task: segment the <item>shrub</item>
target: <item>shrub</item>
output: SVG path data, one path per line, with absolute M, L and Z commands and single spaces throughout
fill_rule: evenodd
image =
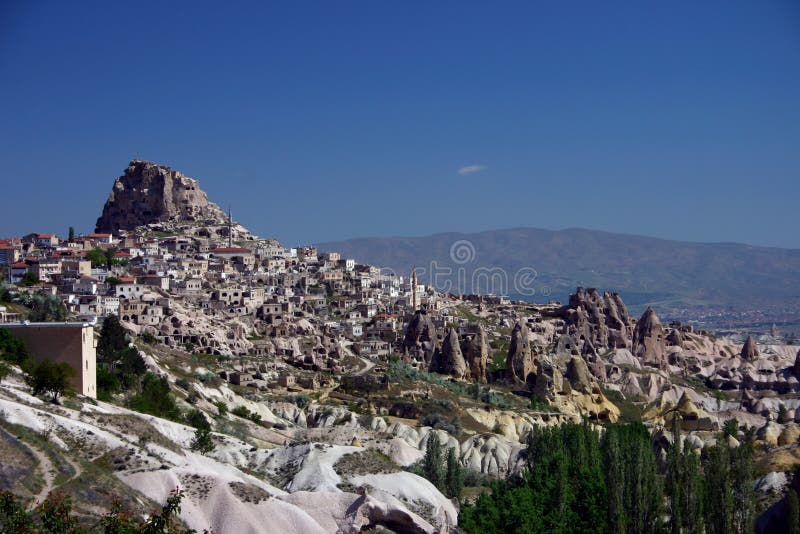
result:
M 140 412 L 171 419 L 178 420 L 180 416 L 180 412 L 170 391 L 169 384 L 165 376 L 159 377 L 149 372 L 145 374 L 142 383 L 141 392 L 131 398 L 129 404 L 132 409 Z
M 76 374 L 74 369 L 64 362 L 54 362 L 48 359 L 38 362 L 29 362 L 25 367 L 26 376 L 25 381 L 32 389 L 32 395 L 49 394 L 53 403 L 58 403 L 58 397 L 70 388 L 70 377 Z

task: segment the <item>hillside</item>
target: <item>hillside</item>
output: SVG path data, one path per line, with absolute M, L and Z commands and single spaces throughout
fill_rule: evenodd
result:
M 473 273 L 476 268 L 502 268 L 508 275 L 508 294 L 538 301 L 554 298 L 563 301 L 575 286 L 614 288 L 635 311 L 656 303 L 661 310 L 697 309 L 722 306 L 733 310 L 748 310 L 758 308 L 779 308 L 797 300 L 800 283 L 800 250 L 762 247 L 730 243 L 692 243 L 582 229 L 570 229 L 555 231 L 531 228 L 517 228 L 473 233 L 444 233 L 423 237 L 364 238 L 318 244 L 319 250 L 336 250 L 359 261 L 390 268 L 400 274 L 407 274 L 414 265 L 422 282 L 438 284 L 443 290 L 448 280 L 456 290 L 461 285 L 465 294 L 477 289 L 486 292 L 485 278 L 473 284 Z M 514 274 L 525 268 L 535 269 L 534 296 L 514 288 Z M 453 269 L 452 275 L 441 274 L 435 281 L 428 278 L 431 262 L 435 262 L 441 272 L 442 268 Z M 459 264 L 451 258 L 451 247 L 458 242 L 463 245 L 461 252 L 466 254 Z M 458 284 L 458 268 L 464 268 L 465 275 Z

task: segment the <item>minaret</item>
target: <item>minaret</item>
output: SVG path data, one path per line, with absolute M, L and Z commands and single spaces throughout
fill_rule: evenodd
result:
M 415 266 L 412 270 L 412 308 L 415 313 L 419 307 L 419 304 L 417 294 L 417 286 L 418 284 Z
M 228 217 L 228 227 L 229 233 L 228 244 L 228 248 L 232 248 L 232 225 L 231 208 L 229 204 Z

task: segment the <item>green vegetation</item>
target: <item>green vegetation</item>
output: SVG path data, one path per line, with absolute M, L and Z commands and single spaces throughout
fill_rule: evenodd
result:
M 135 347 L 129 346 L 125 331 L 116 315 L 109 315 L 103 323 L 97 349 L 97 379 L 98 399 L 109 401 L 113 395 L 123 390 L 127 391 L 135 389 L 139 384 L 139 380 L 147 370 L 147 366 Z
M 29 358 L 29 354 L 25 345 L 20 339 L 13 336 L 7 328 L 0 328 L 0 359 L 5 360 L 17 365 L 21 365 Z
M 491 483 L 491 492 L 482 494 L 473 505 L 464 503 L 458 524 L 465 533 L 538 532 L 558 533 L 589 532 L 627 533 L 672 532 L 742 533 L 751 531 L 754 517 L 752 480 L 751 447 L 747 444 L 732 450 L 722 443 L 705 451 L 702 459 L 682 443 L 678 434 L 670 450 L 664 472 L 659 472 L 647 429 L 640 423 L 608 425 L 602 437 L 588 425 L 565 424 L 557 427 L 534 429 L 528 439 L 528 448 L 525 454 L 526 466 L 522 473 L 507 480 Z
M 425 455 L 417 469 L 419 474 L 428 480 L 449 498 L 460 498 L 463 490 L 466 476 L 465 469 L 460 466 L 455 448 L 448 448 L 445 458 L 444 448 L 436 432 L 430 432 Z
M 47 295 L 39 294 L 35 295 L 23 294 L 19 298 L 19 303 L 31 310 L 28 314 L 28 319 L 33 322 L 56 322 L 65 321 L 68 316 L 68 311 L 60 299 L 53 295 Z
M 261 416 L 254 412 L 252 412 L 244 406 L 239 405 L 235 407 L 231 412 L 232 414 L 242 418 L 250 420 L 255 423 L 261 423 Z
M 184 497 L 184 491 L 177 489 L 172 491 L 160 511 L 155 512 L 143 521 L 125 510 L 118 500 L 113 503 L 108 513 L 96 524 L 88 528 L 81 527 L 78 517 L 72 513 L 72 504 L 70 496 L 62 492 L 53 492 L 31 512 L 26 511 L 25 505 L 11 492 L 0 492 L 0 532 L 20 534 L 136 534 L 189 534 L 196 531 L 181 528 L 178 524 L 177 517 L 180 512 L 180 504 Z
M 180 411 L 171 393 L 167 378 L 163 376 L 159 377 L 147 371 L 143 379 L 139 393 L 132 397 L 129 402 L 129 407 L 137 411 L 173 420 L 180 420 Z
M 111 247 L 107 249 L 95 248 L 86 253 L 85 258 L 91 262 L 93 267 L 100 267 L 105 266 L 110 267 L 114 265 L 124 265 L 127 260 L 115 258 L 116 248 Z
M 25 381 L 32 389 L 33 395 L 48 394 L 52 403 L 57 404 L 59 396 L 70 389 L 70 378 L 75 375 L 75 371 L 69 364 L 62 362 L 54 362 L 48 359 L 36 362 L 29 360 L 22 366 L 25 372 Z
M 202 454 L 207 454 L 213 451 L 216 447 L 211 434 L 211 425 L 203 413 L 197 409 L 193 409 L 186 416 L 186 423 L 195 428 L 195 434 L 190 446 L 191 450 L 200 452 Z
M 36 285 L 40 282 L 39 278 L 32 272 L 28 271 L 29 272 L 25 272 L 18 284 L 21 287 L 28 287 Z

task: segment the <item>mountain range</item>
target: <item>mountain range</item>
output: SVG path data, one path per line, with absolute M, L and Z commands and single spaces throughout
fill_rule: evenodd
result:
M 693 310 L 717 308 L 732 311 L 752 310 L 761 308 L 782 309 L 796 307 L 800 296 L 800 250 L 755 246 L 733 243 L 696 243 L 575 228 L 554 231 L 534 228 L 515 228 L 472 233 L 440 233 L 423 237 L 369 237 L 317 244 L 320 251 L 338 251 L 359 261 L 388 268 L 406 276 L 416 266 L 419 279 L 441 290 L 468 293 L 495 293 L 533 301 L 564 300 L 576 286 L 594 287 L 618 291 L 635 311 L 654 304 L 665 310 Z

